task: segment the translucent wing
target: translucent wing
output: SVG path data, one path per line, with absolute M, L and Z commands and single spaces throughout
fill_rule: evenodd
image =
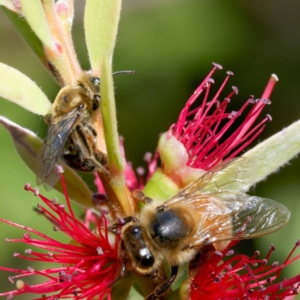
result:
M 41 151 L 39 163 L 37 170 L 37 184 L 46 183 L 46 187 L 53 187 L 59 179 L 59 175 L 57 173 L 55 169 L 56 164 L 60 157 L 64 148 L 67 139 L 71 132 L 74 125 L 81 115 L 81 110 L 80 112 L 77 108 L 72 110 L 61 119 L 58 123 L 49 125 L 48 132 L 42 146 Z
M 214 198 L 199 198 L 195 201 L 193 207 L 197 202 L 198 223 L 192 239 L 189 246 L 194 247 L 226 240 L 239 239 L 248 239 L 268 234 L 277 230 L 284 226 L 290 217 L 290 213 L 286 207 L 272 200 L 244 194 L 227 195 L 226 199 Z
M 170 206 L 183 202 L 187 204 L 194 201 L 194 198 L 198 196 L 202 197 L 206 196 L 219 195 L 221 198 L 224 193 L 234 193 L 238 194 L 249 190 L 251 183 L 247 183 L 247 176 L 244 175 L 250 171 L 242 167 L 245 160 L 247 160 L 248 164 L 255 164 L 248 158 L 239 157 L 233 159 L 228 162 L 224 162 L 216 167 L 216 171 L 213 170 L 206 173 L 197 180 L 182 190 L 176 195 L 168 200 L 164 205 Z
M 195 219 L 195 228 L 193 228 L 192 238 L 188 247 L 194 247 L 214 243 L 219 241 L 237 239 L 246 239 L 261 236 L 275 231 L 284 226 L 290 217 L 290 213 L 286 207 L 272 200 L 255 196 L 251 196 L 241 192 L 247 184 L 239 180 L 239 175 L 235 166 L 236 163 L 230 163 L 225 169 L 215 172 L 209 172 L 205 174 L 198 180 L 193 183 L 163 204 L 164 209 L 178 209 L 182 208 L 191 212 L 192 217 Z

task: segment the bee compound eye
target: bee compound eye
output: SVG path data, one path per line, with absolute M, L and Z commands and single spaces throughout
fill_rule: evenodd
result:
M 95 86 L 99 86 L 100 84 L 100 79 L 97 77 L 91 77 L 91 80 Z
M 142 231 L 141 227 L 137 225 L 134 225 L 131 227 L 132 229 L 131 233 L 134 238 L 138 240 L 141 240 L 143 238 L 142 235 Z

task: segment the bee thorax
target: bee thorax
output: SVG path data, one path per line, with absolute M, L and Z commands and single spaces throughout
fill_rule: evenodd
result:
M 173 210 L 168 210 L 157 213 L 151 223 L 150 234 L 152 238 L 156 243 L 164 246 L 165 247 L 172 246 L 183 240 L 184 238 L 188 236 L 190 232 L 190 228 L 186 221 L 184 217 L 177 212 Z

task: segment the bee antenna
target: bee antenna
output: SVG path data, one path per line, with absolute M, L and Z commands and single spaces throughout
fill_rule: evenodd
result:
M 113 75 L 124 74 L 135 74 L 135 71 L 131 70 L 125 70 L 121 71 L 118 71 L 113 73 Z

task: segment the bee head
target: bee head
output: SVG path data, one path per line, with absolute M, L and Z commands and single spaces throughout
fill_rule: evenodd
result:
M 138 268 L 142 269 L 146 269 L 150 268 L 154 265 L 155 261 L 154 256 L 151 251 L 146 245 L 143 233 L 141 226 L 135 224 L 131 224 L 123 230 L 122 238 L 123 244 L 127 251 L 127 252 L 137 264 Z
M 90 79 L 92 87 L 93 95 L 93 106 L 92 110 L 94 110 L 94 111 L 98 109 L 100 104 L 100 98 L 101 100 L 100 93 L 100 78 L 92 76 Z

